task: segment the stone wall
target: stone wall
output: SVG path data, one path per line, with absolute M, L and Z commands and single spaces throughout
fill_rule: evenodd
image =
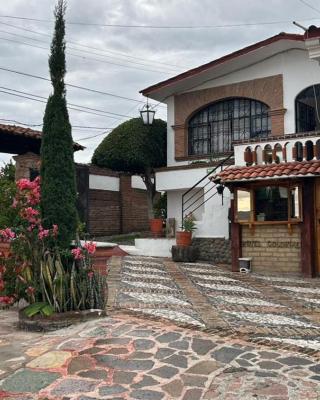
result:
M 213 262 L 211 263 L 231 264 L 231 241 L 224 238 L 193 238 L 192 244 L 198 247 L 200 252 L 200 256 L 199 259 L 204 261 Z
M 251 229 L 247 226 L 242 226 L 242 257 L 252 257 L 252 271 L 264 274 L 301 274 L 301 241 L 300 226 L 292 225 L 292 231 L 288 230 L 287 225 L 258 225 Z

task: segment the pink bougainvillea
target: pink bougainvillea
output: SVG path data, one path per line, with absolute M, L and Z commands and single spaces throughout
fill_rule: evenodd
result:
M 96 243 L 95 243 L 91 241 L 92 242 L 86 242 L 83 247 L 87 250 L 89 254 L 94 254 L 96 250 Z
M 71 250 L 71 252 L 75 260 L 79 260 L 84 258 L 84 255 L 82 251 L 81 247 L 77 247 L 77 248 Z

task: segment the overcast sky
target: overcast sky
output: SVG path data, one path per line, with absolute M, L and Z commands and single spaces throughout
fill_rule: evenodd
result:
M 300 29 L 285 21 L 297 20 L 305 25 L 320 24 L 320 0 L 170 0 L 68 0 L 67 21 L 93 24 L 144 25 L 159 26 L 248 24 L 283 21 L 277 24 L 265 24 L 226 28 L 204 29 L 152 29 L 109 27 L 90 25 L 67 24 L 67 71 L 65 82 L 138 100 L 143 100 L 139 90 L 176 74 L 283 31 L 303 33 Z M 0 5 L 0 67 L 48 78 L 48 60 L 50 38 L 53 28 L 52 20 L 55 0 L 1 0 Z M 14 90 L 30 94 L 14 93 L 29 97 L 31 94 L 47 98 L 51 90 L 49 82 L 0 70 L 0 118 L 27 124 L 42 124 L 45 104 L 24 98 L 12 96 L 2 91 Z M 127 100 L 68 87 L 67 94 L 68 103 L 129 116 L 138 116 L 142 103 Z M 87 147 L 85 151 L 75 153 L 77 162 L 90 162 L 93 151 L 105 136 L 104 130 L 73 128 L 73 139 Z M 96 115 L 70 110 L 70 118 L 73 126 L 111 128 L 124 121 L 124 117 L 111 118 L 108 114 Z M 157 116 L 166 120 L 166 107 L 157 107 Z M 49 20 L 45 22 L 8 18 L 9 16 Z M 0 154 L 0 161 L 8 160 L 11 156 Z M 101 134 L 95 138 L 85 139 L 91 136 Z M 318 7 L 318 12 L 310 7 Z M 310 8 L 302 2 L 307 1 Z

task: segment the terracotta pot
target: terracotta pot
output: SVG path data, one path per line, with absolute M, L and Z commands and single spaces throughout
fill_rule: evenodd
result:
M 162 236 L 163 228 L 163 222 L 161 218 L 154 218 L 156 219 L 151 219 L 149 220 L 151 233 L 154 235 L 152 236 L 158 237 Z
M 10 254 L 10 244 L 8 243 L 0 242 L 0 254 L 2 254 L 6 259 Z
M 177 246 L 182 246 L 187 247 L 191 245 L 192 239 L 192 232 L 181 231 L 177 231 L 176 234 L 176 240 Z

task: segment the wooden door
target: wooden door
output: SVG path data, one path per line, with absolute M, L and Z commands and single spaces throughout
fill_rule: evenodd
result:
M 315 244 L 316 258 L 315 256 L 316 264 L 316 275 L 319 276 L 320 274 L 320 178 L 317 178 L 315 184 L 315 240 Z

